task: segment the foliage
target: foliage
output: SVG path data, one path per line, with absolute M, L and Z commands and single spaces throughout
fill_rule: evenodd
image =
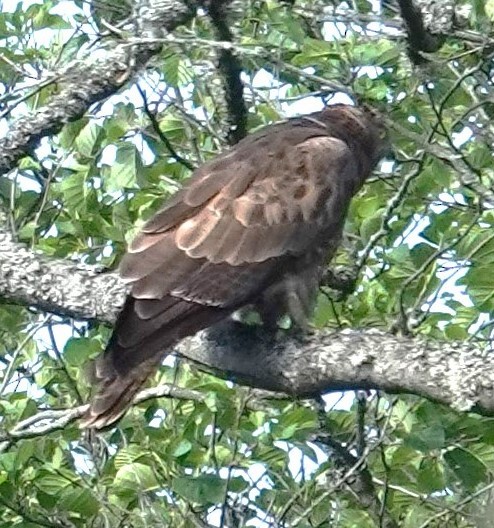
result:
M 0 527 L 206 526 L 275 526 L 363 528 L 400 525 L 405 528 L 492 526 L 491 482 L 494 469 L 494 435 L 491 420 L 474 415 L 460 415 L 413 396 L 390 397 L 373 392 L 346 394 L 342 405 L 333 396 L 324 401 L 259 400 L 251 391 L 213 378 L 180 361 L 166 361 L 154 381 L 197 390 L 197 399 L 161 398 L 135 406 L 116 428 L 100 435 L 78 430 L 76 422 L 44 435 L 3 443 L 0 458 Z M 288 115 L 319 109 L 326 102 L 358 100 L 383 110 L 392 124 L 393 155 L 352 203 L 345 242 L 336 264 L 360 269 L 357 291 L 342 300 L 323 288 L 313 322 L 318 327 L 378 327 L 415 333 L 442 340 L 476 340 L 490 351 L 494 307 L 493 162 L 493 2 L 458 1 L 456 25 L 439 51 L 417 66 L 410 60 L 405 35 L 393 5 L 378 9 L 377 2 L 297 1 L 294 6 L 271 0 L 245 2 L 245 9 L 230 19 L 236 38 L 234 50 L 243 64 L 249 130 Z M 47 254 L 114 267 L 135 230 L 190 173 L 188 164 L 198 165 L 225 146 L 227 116 L 221 76 L 216 66 L 219 47 L 209 18 L 199 15 L 189 26 L 178 28 L 151 65 L 121 91 L 42 143 L 9 174 L 0 178 L 0 199 L 7 207 L 18 239 Z M 90 10 L 86 2 L 49 0 L 40 4 L 14 3 L 0 14 L 0 113 L 3 125 L 32 109 L 41 108 L 60 88 L 47 74 L 133 34 L 132 11 L 113 2 L 94 0 Z M 89 392 L 82 365 L 102 350 L 110 331 L 99 325 L 67 320 L 3 303 L 0 307 L 0 424 L 6 431 L 43 409 L 69 408 L 87 401 Z

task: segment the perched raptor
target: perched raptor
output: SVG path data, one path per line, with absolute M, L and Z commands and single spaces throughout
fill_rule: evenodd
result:
M 111 424 L 124 413 L 138 389 L 157 368 L 165 352 L 180 340 L 223 319 L 241 307 L 252 305 L 258 310 L 265 324 L 274 325 L 281 315 L 289 314 L 295 323 L 302 324 L 309 314 L 324 268 L 334 254 L 340 239 L 349 203 L 384 153 L 386 143 L 384 127 L 370 111 L 346 105 L 333 105 L 315 113 L 268 126 L 240 141 L 237 145 L 198 168 L 184 186 L 143 227 L 128 249 L 119 269 L 123 280 L 132 286 L 105 352 L 96 362 L 95 374 L 100 388 L 83 420 L 83 426 L 100 428 Z

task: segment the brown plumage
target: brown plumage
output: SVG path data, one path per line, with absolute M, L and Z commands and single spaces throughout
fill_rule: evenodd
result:
M 83 426 L 100 428 L 111 424 L 123 414 L 140 386 L 157 368 L 165 352 L 181 339 L 218 322 L 243 306 L 255 305 L 266 324 L 274 325 L 282 313 L 287 313 L 301 326 L 309 314 L 324 266 L 333 255 L 337 247 L 350 201 L 381 157 L 385 143 L 383 126 L 369 111 L 345 105 L 334 105 L 322 111 L 266 127 L 197 169 L 181 190 L 145 224 L 128 249 L 120 268 L 122 278 L 132 287 L 104 355 L 96 362 L 95 371 L 100 388 L 83 420 Z

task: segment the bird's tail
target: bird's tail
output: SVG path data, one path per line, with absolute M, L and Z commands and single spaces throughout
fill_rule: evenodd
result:
M 89 410 L 84 414 L 79 424 L 80 428 L 92 428 L 101 429 L 110 426 L 121 418 L 133 401 L 134 397 L 145 382 L 157 370 L 161 357 L 160 353 L 153 362 L 149 360 L 136 369 L 124 375 L 120 375 L 117 371 L 110 372 L 104 356 L 94 361 L 90 376 L 96 383 L 98 387 L 97 393 L 92 399 Z
M 157 370 L 165 353 L 181 340 L 229 316 L 230 310 L 221 309 L 169 297 L 159 301 L 153 300 L 139 300 L 129 297 L 116 324 L 113 334 L 103 355 L 96 359 L 92 365 L 91 380 L 97 387 L 97 391 L 88 410 L 81 419 L 80 427 L 104 428 L 116 422 L 126 411 L 131 404 L 136 394 L 148 378 Z

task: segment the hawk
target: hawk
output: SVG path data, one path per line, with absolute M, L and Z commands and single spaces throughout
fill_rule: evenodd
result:
M 158 367 L 166 351 L 180 340 L 216 323 L 243 307 L 252 305 L 260 314 L 264 324 L 274 326 L 281 315 L 287 314 L 301 327 L 309 315 L 325 267 L 336 251 L 350 202 L 384 153 L 387 144 L 384 127 L 372 111 L 347 105 L 332 105 L 321 111 L 268 126 L 240 141 L 237 145 L 198 168 L 184 186 L 142 228 L 130 245 L 121 263 L 120 274 L 131 289 L 104 354 L 95 363 L 95 376 L 100 388 L 83 420 L 83 426 L 99 428 L 108 426 L 122 416 L 140 387 Z

